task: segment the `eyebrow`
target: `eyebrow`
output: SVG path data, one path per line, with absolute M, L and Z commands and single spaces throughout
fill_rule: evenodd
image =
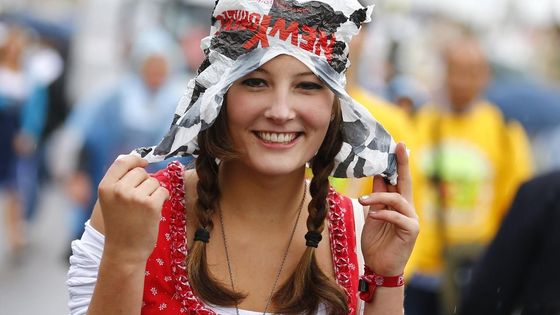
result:
M 312 71 L 304 71 L 306 72 L 302 72 L 295 75 L 295 77 L 299 77 L 311 75 L 316 76 Z M 263 68 L 258 68 L 253 72 L 261 72 L 266 74 L 270 74 L 270 72 Z

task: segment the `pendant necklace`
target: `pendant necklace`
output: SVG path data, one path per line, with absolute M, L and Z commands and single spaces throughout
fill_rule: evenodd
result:
M 265 315 L 271 303 L 273 295 L 275 290 L 282 271 L 296 230 L 300 217 L 303 206 L 307 193 L 307 184 L 304 180 L 304 189 L 303 196 L 300 202 L 298 209 L 296 220 L 291 232 L 287 247 L 283 255 L 281 263 L 279 269 L 277 273 L 263 313 Z M 222 212 L 220 207 L 218 213 L 219 211 L 220 222 L 222 230 L 222 237 L 223 239 L 225 252 L 231 287 L 235 292 L 235 289 L 231 265 L 227 243 L 227 239 L 225 233 L 224 226 L 224 222 Z M 239 309 L 237 303 L 235 307 L 236 311 L 236 314 L 239 315 Z

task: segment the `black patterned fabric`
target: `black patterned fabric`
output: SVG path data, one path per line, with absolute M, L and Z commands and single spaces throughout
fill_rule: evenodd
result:
M 212 125 L 220 111 L 225 94 L 233 82 L 279 55 L 285 54 L 297 58 L 326 83 L 340 100 L 343 122 L 344 145 L 336 158 L 336 165 L 332 175 L 336 177 L 363 177 L 381 174 L 387 177 L 391 183 L 396 184 L 396 159 L 394 152 L 396 145 L 392 138 L 364 107 L 352 99 L 345 90 L 346 81 L 345 72 L 349 65 L 348 56 L 348 44 L 353 35 L 357 34 L 362 23 L 370 22 L 373 6 L 363 7 L 358 1 L 343 0 L 304 1 L 292 0 L 218 0 L 214 9 L 210 35 L 203 40 L 201 46 L 206 55 L 206 60 L 200 68 L 196 77 L 189 82 L 186 91 L 180 100 L 169 132 L 157 146 L 150 148 L 140 148 L 135 151 L 150 162 L 156 162 L 175 156 L 196 155 L 198 133 Z

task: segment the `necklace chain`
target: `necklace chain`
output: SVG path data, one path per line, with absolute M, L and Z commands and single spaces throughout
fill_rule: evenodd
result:
M 288 255 L 289 249 L 291 245 L 301 214 L 303 206 L 307 193 L 307 184 L 308 183 L 304 182 L 304 189 L 303 196 L 300 202 L 298 209 L 296 220 L 291 232 L 288 244 L 282 258 L 280 266 L 277 273 L 263 313 L 265 315 L 271 303 L 273 295 L 275 290 Z M 230 282 L 231 287 L 235 292 L 235 289 L 233 277 L 226 236 L 224 226 L 223 214 L 222 213 L 221 208 L 219 208 L 219 214 L 223 240 Z M 235 307 L 236 311 L 236 314 L 239 315 L 239 309 L 237 303 Z

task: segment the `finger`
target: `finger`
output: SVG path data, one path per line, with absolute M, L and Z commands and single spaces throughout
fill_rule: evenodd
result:
M 400 193 L 398 189 L 398 184 L 397 182 L 397 185 L 395 185 L 387 184 L 387 191 L 393 193 Z M 398 181 L 398 179 L 396 180 Z
M 118 184 L 123 186 L 124 187 L 135 188 L 137 187 L 146 180 L 150 178 L 149 174 L 144 169 L 140 167 L 136 167 L 125 174 L 118 182 Z
M 403 196 L 398 193 L 373 193 L 368 198 L 363 200 L 363 204 L 366 205 L 380 204 L 384 205 L 384 209 L 388 208 L 388 207 L 408 217 L 413 218 L 417 218 L 414 208 Z
M 383 204 L 375 203 L 368 203 L 362 202 L 368 199 L 371 195 L 378 192 L 387 192 L 388 190 L 388 185 L 384 177 L 383 177 L 379 175 L 373 177 L 372 191 L 373 189 L 372 194 L 369 195 L 363 196 L 359 199 L 360 203 L 365 206 L 370 206 L 369 210 L 380 210 L 385 208 L 387 207 Z
M 143 195 L 148 196 L 152 195 L 160 186 L 160 185 L 159 181 L 154 178 L 150 177 L 145 180 L 139 185 L 136 187 L 137 192 Z
M 160 208 L 163 204 L 170 196 L 169 191 L 165 188 L 160 186 L 153 192 L 151 196 L 150 196 L 154 203 L 154 205 Z
M 367 201 L 369 198 L 369 196 L 363 196 L 358 199 L 358 200 L 364 207 L 365 211 L 380 210 L 385 209 L 388 207 L 384 204 L 380 203 L 367 203 Z
M 120 155 L 112 164 L 107 171 L 107 172 L 102 181 L 105 182 L 113 183 L 119 180 L 124 176 L 131 170 L 137 167 L 144 167 L 148 165 L 148 163 L 146 160 L 134 155 Z
M 388 186 L 385 180 L 382 176 L 378 175 L 376 176 L 374 176 L 373 185 L 373 192 L 387 192 L 387 186 Z
M 398 173 L 397 188 L 398 192 L 404 196 L 408 201 L 412 201 L 412 184 L 410 172 L 409 160 L 407 151 L 404 143 L 401 142 L 397 144 L 396 152 L 397 156 L 397 169 Z
M 390 223 L 394 225 L 398 228 L 406 231 L 412 235 L 417 235 L 419 231 L 419 226 L 417 220 L 409 218 L 395 211 L 389 210 L 379 210 L 375 211 L 370 211 L 368 214 L 367 219 L 379 220 L 384 221 Z
M 365 209 L 368 211 L 371 210 L 378 210 L 385 209 L 386 207 L 386 205 L 381 203 L 378 203 L 370 201 L 370 197 L 376 193 L 371 193 L 373 194 L 361 196 L 358 200 L 361 205 L 365 207 L 370 207 Z

